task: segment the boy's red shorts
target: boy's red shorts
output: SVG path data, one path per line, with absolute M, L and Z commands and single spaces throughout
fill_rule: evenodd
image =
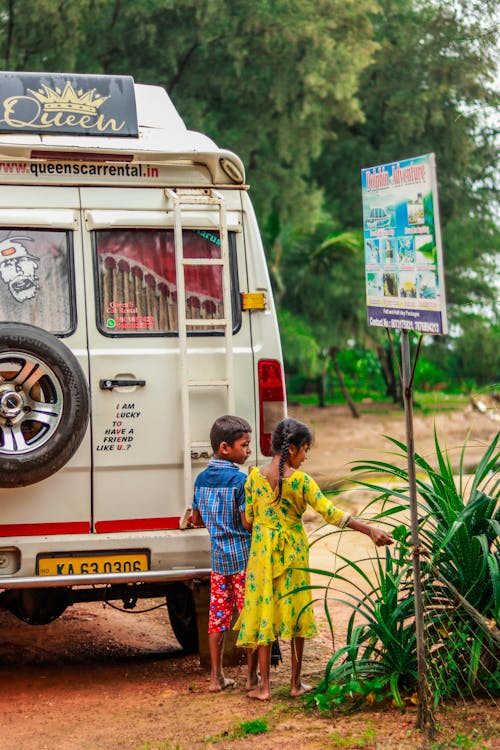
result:
M 240 613 L 243 606 L 245 586 L 245 571 L 230 575 L 225 575 L 212 571 L 211 576 L 210 602 L 208 624 L 208 633 L 215 633 L 230 630 L 233 613 L 235 606 Z

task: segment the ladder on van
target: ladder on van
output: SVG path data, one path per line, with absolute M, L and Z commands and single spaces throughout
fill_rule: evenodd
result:
M 230 264 L 225 201 L 223 196 L 215 189 L 181 189 L 173 190 L 167 187 L 165 191 L 173 206 L 177 288 L 178 331 L 179 343 L 183 453 L 183 468 L 185 507 L 180 523 L 180 528 L 186 528 L 191 510 L 191 499 L 193 495 L 192 456 L 202 453 L 208 456 L 212 450 L 209 441 L 193 442 L 191 435 L 191 394 L 194 389 L 205 388 L 224 389 L 226 393 L 227 413 L 234 413 L 232 337 L 233 326 L 232 318 Z M 222 270 L 222 290 L 223 318 L 186 318 L 186 307 L 185 268 L 194 267 L 220 266 Z M 224 371 L 221 379 L 191 379 L 189 369 L 188 326 L 212 328 L 215 324 L 224 331 Z M 218 228 L 220 243 L 220 258 L 186 258 L 184 254 L 182 216 L 201 207 L 212 208 L 218 213 Z

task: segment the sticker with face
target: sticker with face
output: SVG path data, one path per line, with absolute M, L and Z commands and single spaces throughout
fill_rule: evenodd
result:
M 33 241 L 31 237 L 11 237 L 0 242 L 0 277 L 7 286 L 11 294 L 17 302 L 24 302 L 35 297 L 39 288 L 39 282 L 36 273 L 39 258 L 30 254 L 22 242 Z

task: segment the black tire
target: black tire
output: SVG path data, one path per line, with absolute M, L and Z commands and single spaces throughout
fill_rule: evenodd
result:
M 19 619 L 31 625 L 45 625 L 51 623 L 56 619 L 65 611 L 69 604 L 69 598 L 67 590 L 63 588 L 54 588 L 52 589 L 25 589 L 8 592 L 11 594 L 7 607 L 10 612 Z
M 198 653 L 199 645 L 197 622 L 196 610 L 194 598 L 192 590 L 182 582 L 176 582 L 168 585 L 166 597 L 167 608 L 172 629 L 179 643 L 186 653 L 190 654 L 194 653 Z
M 0 487 L 16 488 L 39 482 L 55 473 L 65 465 L 77 450 L 87 429 L 90 399 L 87 379 L 76 358 L 64 343 L 53 335 L 37 327 L 20 323 L 0 323 Z

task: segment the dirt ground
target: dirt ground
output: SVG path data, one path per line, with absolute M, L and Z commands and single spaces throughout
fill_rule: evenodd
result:
M 318 748 L 408 749 L 426 745 L 419 731 L 415 729 L 416 707 L 402 713 L 392 706 L 378 706 L 351 716 L 321 715 L 313 710 L 304 710 L 301 699 L 291 699 L 288 694 L 289 655 L 283 643 L 284 662 L 273 673 L 271 703 L 262 703 L 246 698 L 243 666 L 228 667 L 227 674 L 237 680 L 237 687 L 216 695 L 208 693 L 208 672 L 200 666 L 198 657 L 184 655 L 171 631 L 165 607 L 148 612 L 122 612 L 100 603 L 71 606 L 59 619 L 49 625 L 35 627 L 19 622 L 9 613 L 0 611 L 0 750 L 194 750 L 213 747 L 223 750 L 272 749 L 285 746 L 290 750 L 312 750 Z M 377 409 L 354 421 L 345 407 L 291 407 L 289 413 L 313 425 L 316 443 L 304 468 L 326 487 L 335 485 L 349 474 L 349 461 L 381 457 L 384 449 L 383 433 L 404 439 L 404 418 L 400 412 Z M 471 428 L 466 462 L 471 468 L 500 427 L 493 415 L 468 409 L 434 416 L 415 416 L 415 444 L 417 452 L 432 458 L 434 423 L 453 460 L 458 464 L 460 449 Z M 438 714 L 439 734 L 428 747 L 439 750 L 458 747 L 499 750 L 498 705 L 481 701 L 444 707 Z M 318 683 L 333 647 L 320 602 L 315 606 L 321 627 L 319 635 L 305 646 L 304 679 L 312 684 Z M 311 566 L 332 570 L 336 563 L 331 541 L 326 539 L 311 548 Z M 330 608 L 335 625 L 335 648 L 344 642 L 349 609 L 333 601 Z M 351 532 L 342 537 L 343 553 L 359 559 L 365 551 L 365 537 Z M 358 512 L 365 498 L 351 488 L 339 496 L 338 504 Z M 248 733 L 258 718 L 268 730 L 255 736 Z M 142 601 L 138 606 L 141 611 L 157 605 L 159 601 Z M 306 518 L 311 533 L 317 522 L 313 515 Z

